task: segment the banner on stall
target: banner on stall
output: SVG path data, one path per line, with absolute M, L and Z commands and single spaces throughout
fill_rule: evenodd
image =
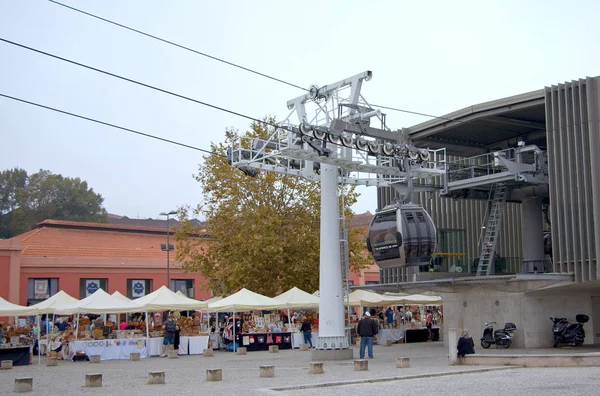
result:
M 95 355 L 100 355 L 102 360 L 125 360 L 130 358 L 130 353 L 140 353 L 140 358 L 146 358 L 148 354 L 147 350 L 146 339 L 118 339 L 114 340 L 75 341 L 70 343 L 70 351 L 85 351 L 88 356 Z
M 146 295 L 146 284 L 145 280 L 132 280 L 132 289 L 131 293 L 133 298 L 135 298 L 142 297 Z

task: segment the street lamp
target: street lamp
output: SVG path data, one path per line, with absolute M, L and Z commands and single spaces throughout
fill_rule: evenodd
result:
M 167 251 L 167 285 L 169 289 L 171 289 L 170 280 L 170 251 L 174 249 L 170 243 L 169 244 L 170 238 L 169 216 L 172 215 L 177 214 L 177 211 L 171 211 L 167 213 L 164 212 L 160 213 L 160 216 L 167 216 L 167 243 L 165 247 L 164 244 L 161 244 L 161 249 Z

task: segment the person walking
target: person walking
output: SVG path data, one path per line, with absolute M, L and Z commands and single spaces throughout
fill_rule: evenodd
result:
M 359 352 L 360 356 L 360 359 L 364 359 L 365 352 L 365 348 L 369 349 L 368 350 L 368 356 L 371 360 L 373 357 L 373 345 L 374 337 L 378 332 L 378 327 L 374 320 L 371 319 L 369 312 L 365 312 L 363 318 L 359 322 L 357 326 L 357 334 L 361 337 L 360 342 L 360 348 Z
M 385 312 L 386 322 L 387 328 L 392 328 L 394 314 L 392 308 L 390 307 L 389 306 Z
M 165 333 L 163 341 L 162 353 L 159 357 L 166 357 L 167 355 L 166 351 L 169 345 L 174 345 L 175 338 L 175 334 L 179 327 L 175 321 L 173 315 L 170 314 L 167 320 L 163 326 Z
M 475 354 L 474 347 L 474 342 L 468 333 L 467 329 L 464 329 L 458 341 L 457 346 L 457 354 L 459 357 L 463 357 L 468 354 Z
M 426 322 L 426 326 L 428 330 L 428 341 L 433 341 L 432 329 L 432 325 L 433 319 L 431 310 L 427 310 Z
M 312 333 L 310 321 L 307 317 L 303 323 L 300 329 L 300 331 L 302 331 L 304 338 L 304 343 L 309 345 L 310 348 L 313 348 L 312 339 Z

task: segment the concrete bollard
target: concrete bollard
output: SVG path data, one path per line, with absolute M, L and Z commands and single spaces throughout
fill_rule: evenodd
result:
M 139 361 L 140 359 L 140 353 L 136 353 L 132 352 L 131 354 L 130 352 L 130 361 Z
M 48 358 L 47 359 L 47 364 L 46 362 L 47 367 L 57 366 L 58 364 L 58 359 L 55 357 L 50 357 Z
M 101 356 L 99 355 L 91 355 L 90 358 L 90 363 L 100 363 L 101 361 Z
M 309 351 L 309 344 L 301 344 L 299 350 L 302 351 Z
M 163 371 L 152 371 L 148 373 L 148 379 L 147 384 L 151 385 L 156 384 L 165 384 L 165 372 Z
M 449 357 L 449 365 L 453 365 L 457 363 L 457 329 L 455 328 L 450 328 L 448 332 Z
M 279 346 L 277 345 L 270 345 L 269 348 L 269 353 L 278 353 L 279 351 Z
M 202 355 L 204 357 L 212 357 L 214 356 L 213 349 L 211 348 L 207 348 L 209 349 L 204 349 Z
M 384 347 L 391 347 L 392 345 L 392 340 L 385 340 L 384 343 Z
M 247 353 L 247 348 L 245 347 L 238 347 L 236 353 L 238 355 L 246 355 Z
M 271 378 L 275 376 L 275 370 L 273 365 L 261 365 L 260 368 L 260 373 L 259 377 L 262 378 Z
M 410 367 L 409 358 L 407 357 L 397 357 L 396 360 L 396 367 L 399 368 L 406 368 Z
M 14 368 L 13 367 L 13 361 L 11 360 L 2 360 L 0 364 L 0 369 L 5 370 Z
M 22 378 L 15 378 L 15 386 L 14 391 L 17 393 L 31 392 L 33 387 L 33 378 L 31 377 L 24 377 Z
M 85 387 L 102 387 L 102 374 L 100 373 L 89 373 L 85 375 Z
M 368 371 L 368 360 L 363 360 L 354 360 L 354 371 Z
M 206 372 L 206 380 L 207 382 L 211 382 L 222 381 L 222 369 L 207 369 Z
M 178 351 L 176 350 L 169 350 L 168 353 L 168 359 L 176 359 L 180 356 L 178 356 Z
M 309 374 L 324 374 L 323 362 L 312 362 L 310 363 Z

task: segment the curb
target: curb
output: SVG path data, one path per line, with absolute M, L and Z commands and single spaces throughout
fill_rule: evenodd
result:
M 332 382 L 312 384 L 287 386 L 281 387 L 269 388 L 265 390 L 278 392 L 285 391 L 300 390 L 318 388 L 331 387 L 347 385 L 363 384 L 394 381 L 416 379 L 438 377 L 453 375 L 467 374 L 503 370 L 519 368 L 523 366 L 505 366 L 503 367 L 495 367 L 448 372 L 444 372 L 420 374 L 416 374 L 400 376 L 353 380 Z

